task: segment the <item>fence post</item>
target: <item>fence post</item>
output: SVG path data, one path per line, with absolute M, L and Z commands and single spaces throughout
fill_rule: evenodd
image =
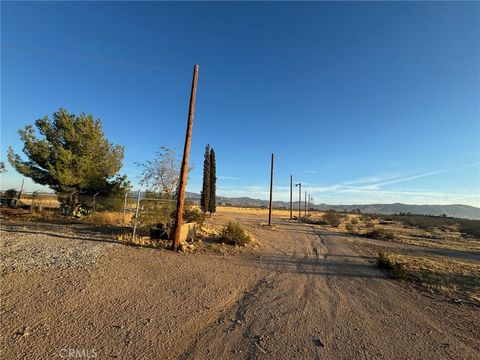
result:
M 126 211 L 127 201 L 127 196 L 128 192 L 125 192 L 124 202 L 123 213 L 123 221 L 125 222 Z
M 22 181 L 20 192 L 18 194 L 18 200 L 22 199 L 21 198 L 21 197 L 23 190 L 24 186 L 24 182 L 25 178 L 23 178 Z
M 34 193 L 33 191 L 32 197 L 30 209 L 30 212 L 33 213 L 34 208 L 34 204 L 36 196 L 37 191 L 35 191 Z
M 137 195 L 137 199 L 135 215 L 133 231 L 132 237 L 132 241 L 134 241 L 135 240 L 137 224 L 139 212 L 140 196 L 140 190 L 138 190 Z

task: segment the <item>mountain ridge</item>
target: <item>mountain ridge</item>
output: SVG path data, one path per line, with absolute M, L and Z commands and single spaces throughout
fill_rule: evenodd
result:
M 319 210 L 325 210 L 332 209 L 338 211 L 352 211 L 358 209 L 363 213 L 371 213 L 391 215 L 392 214 L 407 213 L 421 215 L 442 216 L 444 213 L 446 216 L 470 219 L 480 220 L 480 208 L 468 205 L 460 204 L 436 205 L 420 205 L 397 203 L 360 204 L 344 205 L 331 205 L 323 203 L 309 207 Z M 268 206 L 268 200 L 257 199 L 246 197 L 233 197 L 217 196 L 217 203 L 227 205 L 238 206 L 255 207 Z M 281 201 L 273 201 L 272 203 L 274 208 L 289 208 L 289 202 Z M 196 201 L 200 199 L 200 195 L 195 193 L 187 192 L 187 197 L 191 200 Z M 294 211 L 298 211 L 298 201 L 293 201 L 293 207 Z M 300 208 L 304 208 L 303 200 Z

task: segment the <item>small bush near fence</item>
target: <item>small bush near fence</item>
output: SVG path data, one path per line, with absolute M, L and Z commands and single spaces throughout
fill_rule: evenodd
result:
M 176 206 L 174 201 L 162 201 L 146 199 L 140 200 L 139 216 L 137 222 L 138 230 L 138 234 L 142 235 L 146 235 L 150 233 L 150 228 L 155 225 L 160 223 L 169 228 L 171 225 L 173 218 L 174 211 Z

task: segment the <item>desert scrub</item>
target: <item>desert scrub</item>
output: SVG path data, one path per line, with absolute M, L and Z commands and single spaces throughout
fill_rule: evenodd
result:
M 100 226 L 124 226 L 128 225 L 132 222 L 133 214 L 131 213 L 126 213 L 124 217 L 123 212 L 114 212 L 106 211 L 104 212 L 98 212 L 92 213 L 82 219 L 82 223 L 83 222 Z
M 373 227 L 373 221 L 371 217 L 369 216 L 363 216 L 363 218 L 362 218 L 364 223 L 367 228 Z
M 402 264 L 391 259 L 389 255 L 388 254 L 383 252 L 379 252 L 377 255 L 377 266 L 382 269 L 384 269 L 388 271 L 392 277 L 397 278 L 405 278 L 406 276 L 406 272 L 404 268 L 403 264 Z
M 220 239 L 225 242 L 229 243 L 233 243 L 239 246 L 244 246 L 252 242 L 252 237 L 246 233 L 239 223 L 235 222 L 230 222 L 223 227 L 220 233 Z
M 476 305 L 480 305 L 480 264 L 474 260 L 448 259 L 442 256 L 426 256 L 410 255 L 391 253 L 387 254 L 380 252 L 377 257 L 377 263 L 379 267 L 387 270 L 393 277 L 405 280 L 431 292 L 439 293 L 457 299 L 465 300 Z
M 391 241 L 395 239 L 395 234 L 392 230 L 383 228 L 376 228 L 364 234 L 364 236 L 370 238 L 375 239 L 386 240 Z
M 205 219 L 205 214 L 199 209 L 195 207 L 189 207 L 184 210 L 184 215 L 183 215 L 185 223 L 186 222 L 194 222 L 201 227 L 203 226 Z
M 352 234 L 357 234 L 357 230 L 354 223 L 353 222 L 352 220 L 351 222 L 347 223 L 345 227 L 348 232 Z
M 337 227 L 339 226 L 341 222 L 341 218 L 340 214 L 339 214 L 333 210 L 328 210 L 323 216 L 323 220 L 325 220 L 328 224 L 329 225 L 333 227 Z
M 310 216 L 305 216 L 307 217 L 300 217 L 300 222 L 309 224 L 320 225 L 329 225 L 327 221 L 323 219 L 314 218 Z M 294 217 L 295 219 L 297 218 L 295 217 Z

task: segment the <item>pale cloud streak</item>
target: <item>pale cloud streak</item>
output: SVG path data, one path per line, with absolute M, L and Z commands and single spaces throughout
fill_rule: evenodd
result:
M 331 204 L 356 204 L 400 202 L 414 204 L 437 204 L 442 205 L 455 203 L 476 206 L 480 206 L 480 195 L 478 191 L 450 192 L 434 191 L 426 189 L 415 189 L 407 188 L 397 189 L 388 187 L 391 185 L 403 183 L 468 167 L 479 165 L 480 161 L 476 161 L 454 167 L 405 176 L 400 176 L 396 174 L 381 174 L 331 185 L 323 185 L 302 183 L 307 191 L 319 201 Z M 235 196 L 240 197 L 244 196 L 254 198 L 266 199 L 269 194 L 268 186 L 255 185 L 239 188 L 223 188 L 223 196 Z M 290 186 L 274 186 L 274 199 L 288 201 L 290 194 Z M 294 190 L 295 199 L 298 192 Z

